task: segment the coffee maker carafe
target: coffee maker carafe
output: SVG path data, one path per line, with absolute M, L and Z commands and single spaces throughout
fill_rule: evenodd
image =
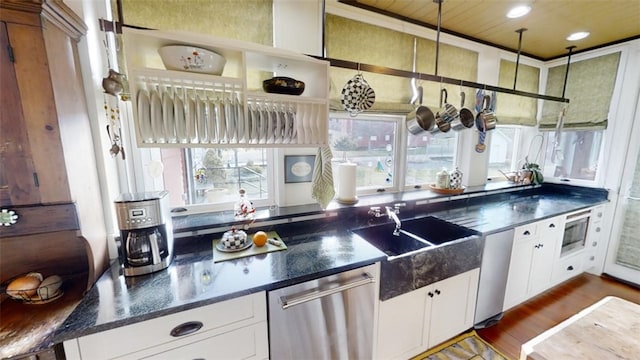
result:
M 132 276 L 146 274 L 164 269 L 169 266 L 173 255 L 173 235 L 168 203 L 169 199 L 167 190 L 158 192 L 132 193 L 121 194 L 115 201 L 116 212 L 120 233 L 119 257 L 124 269 L 124 276 Z

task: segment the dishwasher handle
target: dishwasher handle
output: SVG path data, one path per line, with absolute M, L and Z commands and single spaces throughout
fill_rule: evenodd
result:
M 290 298 L 285 296 L 280 297 L 280 301 L 282 305 L 282 309 L 285 310 L 290 307 L 298 305 L 324 297 L 350 289 L 375 282 L 375 278 L 367 272 L 362 274 L 360 279 L 345 283 L 333 288 L 313 293 Z

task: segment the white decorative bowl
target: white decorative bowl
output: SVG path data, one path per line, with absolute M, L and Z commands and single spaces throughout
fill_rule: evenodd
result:
M 179 45 L 171 45 L 162 47 L 158 50 L 164 65 L 169 70 L 173 70 L 193 72 L 204 73 L 216 75 L 221 75 L 223 71 L 226 60 L 224 57 L 212 51 L 205 49 L 191 46 Z

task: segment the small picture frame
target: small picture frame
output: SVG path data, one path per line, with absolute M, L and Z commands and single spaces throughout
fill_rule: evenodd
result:
M 285 163 L 285 183 L 295 183 L 312 182 L 313 172 L 315 162 L 315 155 L 284 155 Z

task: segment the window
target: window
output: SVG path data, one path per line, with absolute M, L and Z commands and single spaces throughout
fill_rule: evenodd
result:
M 514 163 L 518 160 L 513 156 L 517 156 L 517 149 L 520 132 L 518 128 L 516 127 L 497 126 L 492 132 L 489 148 L 488 178 L 495 179 L 505 179 L 501 172 L 506 173 L 516 169 L 518 164 Z
M 398 128 L 401 117 L 377 116 L 368 116 L 360 114 L 357 118 L 347 116 L 331 116 L 329 123 L 329 140 L 334 159 L 333 164 L 333 172 L 337 174 L 337 165 L 345 159 L 357 164 L 356 183 L 357 193 L 373 192 L 379 189 L 395 189 L 395 178 L 397 171 L 397 157 L 396 153 Z
M 574 130 L 572 131 L 564 130 L 558 134 L 554 131 L 546 133 L 547 141 L 544 166 L 543 168 L 545 177 L 551 177 L 556 178 L 595 181 L 597 173 L 602 141 L 604 134 L 604 130 Z
M 415 135 L 408 133 L 407 144 L 407 153 L 405 187 L 411 187 L 433 183 L 434 184 L 437 172 L 444 168 L 451 172 L 455 167 L 455 152 L 457 145 L 457 131 L 449 131 L 445 133 L 437 132 L 433 134 L 429 132 L 425 132 Z
M 259 148 L 188 148 L 186 149 L 161 149 L 161 157 L 164 170 L 162 174 L 165 189 L 169 190 L 172 207 L 179 206 L 225 204 L 237 201 L 239 188 L 244 188 L 248 199 L 253 201 L 270 199 L 270 185 L 268 159 L 270 155 L 267 150 Z

